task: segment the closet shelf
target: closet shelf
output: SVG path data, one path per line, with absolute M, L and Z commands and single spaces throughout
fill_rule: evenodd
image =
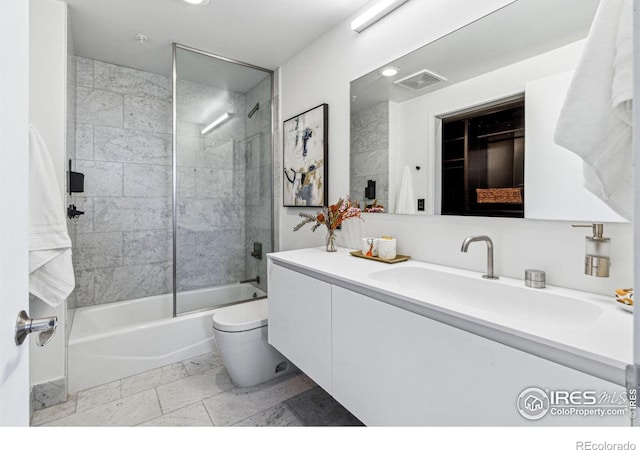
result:
M 522 132 L 524 132 L 524 128 L 518 128 L 516 129 L 507 130 L 496 132 L 484 134 L 480 135 L 475 136 L 479 139 L 497 136 L 513 133 Z

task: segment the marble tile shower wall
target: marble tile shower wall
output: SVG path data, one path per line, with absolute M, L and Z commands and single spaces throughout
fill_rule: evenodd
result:
M 272 77 L 268 76 L 246 94 L 245 101 L 245 110 L 250 112 L 257 102 L 260 108 L 250 119 L 245 115 L 246 131 L 246 138 L 241 142 L 242 150 L 245 154 L 246 172 L 246 218 L 245 227 L 246 231 L 245 256 L 246 278 L 260 277 L 260 285 L 263 290 L 267 290 L 266 254 L 272 251 L 272 175 L 271 106 Z M 262 243 L 262 261 L 251 256 L 254 242 Z
M 171 289 L 172 270 L 171 259 L 171 156 L 172 152 L 171 85 L 169 78 L 79 57 L 77 63 L 76 170 L 85 174 L 85 192 L 76 199 L 78 208 L 86 212 L 76 222 L 76 247 L 74 253 L 74 264 L 76 276 L 76 306 L 98 304 L 167 292 Z
M 376 194 L 378 202 L 388 208 L 389 187 L 388 183 L 389 175 L 389 106 L 387 102 L 381 102 L 357 113 L 351 114 L 351 140 L 350 144 L 351 152 L 350 162 L 351 172 L 355 175 L 350 178 L 350 197 L 362 203 L 364 199 L 364 190 L 369 179 L 376 181 Z
M 172 209 L 171 200 L 172 128 L 171 83 L 168 77 L 83 58 L 77 58 L 76 170 L 85 174 L 85 192 L 76 198 L 77 207 L 86 213 L 77 220 L 74 259 L 77 286 L 75 296 L 77 306 L 99 304 L 172 292 Z M 206 87 L 186 83 L 178 85 L 178 92 L 185 94 L 178 103 L 179 176 L 178 231 L 179 246 L 178 271 L 179 289 L 201 287 L 237 279 L 242 270 L 239 257 L 230 256 L 244 243 L 244 209 L 237 206 L 243 202 L 244 171 L 236 163 L 242 159 L 233 145 L 244 132 L 242 124 L 231 121 L 205 138 L 200 137 L 198 124 L 206 121 L 201 117 L 195 122 L 194 113 L 207 99 L 200 94 L 220 95 Z M 244 105 L 243 99 L 224 91 L 234 105 Z
M 242 94 L 186 81 L 180 80 L 177 87 L 178 109 L 178 226 L 177 285 L 179 290 L 191 289 L 237 282 L 245 277 L 245 184 L 246 180 L 244 148 L 241 143 L 245 135 L 245 96 Z M 233 112 L 233 118 L 203 137 L 201 133 L 202 125 L 225 112 Z M 211 111 L 211 105 L 215 105 L 215 110 Z

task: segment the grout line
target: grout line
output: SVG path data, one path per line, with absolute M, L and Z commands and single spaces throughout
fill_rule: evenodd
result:
M 153 388 L 153 389 L 155 393 L 159 408 L 161 413 L 161 417 L 165 416 L 166 413 L 165 413 L 161 403 L 159 393 L 157 390 L 157 387 L 159 386 L 157 386 Z
M 216 427 L 218 426 L 215 422 L 209 411 L 209 410 L 203 400 L 202 398 L 200 401 L 200 402 L 204 408 L 206 413 L 209 418 L 211 422 L 212 426 Z
M 91 128 L 91 156 L 92 160 L 95 160 L 95 127 L 93 123 L 90 124 Z M 76 124 L 76 132 L 77 130 L 77 122 Z M 76 159 L 77 161 L 77 156 Z
M 121 178 L 121 198 L 125 198 L 126 197 L 125 184 L 125 176 L 126 178 L 125 171 L 125 164 L 124 162 L 120 162 L 121 168 L 122 177 Z

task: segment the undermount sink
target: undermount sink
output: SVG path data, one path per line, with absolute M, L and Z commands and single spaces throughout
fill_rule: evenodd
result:
M 436 303 L 443 306 L 450 302 L 469 308 L 478 309 L 492 313 L 507 315 L 517 320 L 530 321 L 549 326 L 574 327 L 584 326 L 592 322 L 604 312 L 598 305 L 583 300 L 551 292 L 545 289 L 534 289 L 523 286 L 519 287 L 506 284 L 500 280 L 488 280 L 483 278 L 445 272 L 422 267 L 396 267 L 371 273 L 369 277 L 392 288 L 407 289 L 419 293 L 419 298 Z

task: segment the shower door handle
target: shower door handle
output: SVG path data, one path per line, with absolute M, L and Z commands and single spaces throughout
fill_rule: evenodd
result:
M 32 333 L 38 333 L 37 346 L 44 346 L 50 342 L 56 330 L 58 322 L 58 318 L 55 316 L 38 319 L 30 319 L 28 315 L 23 309 L 18 315 L 15 328 L 15 343 L 19 346 L 25 341 L 27 336 Z

